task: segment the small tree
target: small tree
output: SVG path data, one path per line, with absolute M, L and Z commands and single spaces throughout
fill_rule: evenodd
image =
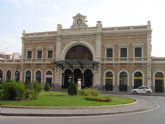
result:
M 69 85 L 68 90 L 68 95 L 74 96 L 72 95 L 77 95 L 78 91 L 77 86 L 77 84 L 73 82 L 72 81 Z

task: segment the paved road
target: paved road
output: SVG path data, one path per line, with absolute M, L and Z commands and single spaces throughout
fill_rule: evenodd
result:
M 134 113 L 122 115 L 117 115 L 101 116 L 83 117 L 43 117 L 0 117 L 0 124 L 164 124 L 165 122 L 165 97 L 155 96 L 135 96 L 138 98 L 146 99 L 152 102 L 157 103 L 160 105 L 160 108 L 154 111 L 145 112 L 141 113 Z

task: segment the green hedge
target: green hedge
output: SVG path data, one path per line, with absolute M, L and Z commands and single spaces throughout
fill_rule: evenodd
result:
M 84 88 L 86 89 L 81 89 L 79 92 L 80 95 L 85 96 L 99 96 L 101 94 L 97 89 L 93 88 Z
M 105 96 L 86 96 L 85 99 L 87 100 L 101 102 L 111 102 L 113 100 L 109 97 Z

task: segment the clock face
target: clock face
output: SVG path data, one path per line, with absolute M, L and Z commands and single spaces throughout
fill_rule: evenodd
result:
M 83 21 L 79 19 L 78 21 L 77 19 L 77 23 L 79 26 L 82 22 Z

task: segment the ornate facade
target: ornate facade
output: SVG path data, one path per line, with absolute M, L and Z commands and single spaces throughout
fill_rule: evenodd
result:
M 22 58 L 19 60 L 4 60 L 0 62 L 0 79 L 3 80 L 13 80 L 11 79 L 19 80 L 23 82 L 30 82 L 37 80 L 42 84 L 49 82 L 51 86 L 56 89 L 67 88 L 69 83 L 69 82 L 73 81 L 77 83 L 79 81 L 82 87 L 95 87 L 104 90 L 112 92 L 130 92 L 132 88 L 138 87 L 142 85 L 147 85 L 152 87 L 153 91 L 158 92 L 164 92 L 165 68 L 165 59 L 161 58 L 151 57 L 151 39 L 152 33 L 150 21 L 148 21 L 147 25 L 134 26 L 114 27 L 103 27 L 101 21 L 97 21 L 96 27 L 89 27 L 86 23 L 86 16 L 80 15 L 82 14 L 78 14 L 73 17 L 73 22 L 72 26 L 68 29 L 64 29 L 61 24 L 57 24 L 57 31 L 45 32 L 27 33 L 24 31 L 22 35 Z

